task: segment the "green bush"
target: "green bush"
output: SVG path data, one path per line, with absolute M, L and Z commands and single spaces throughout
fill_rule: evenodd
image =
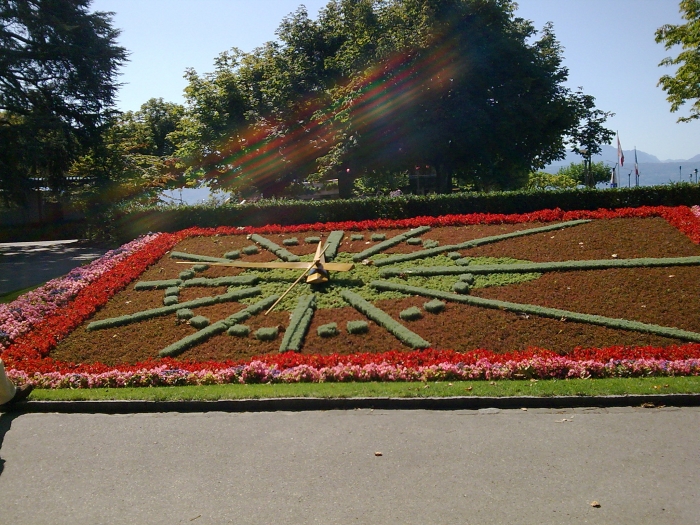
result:
M 194 278 L 195 274 L 194 270 L 189 269 L 183 271 L 179 273 L 179 278 L 183 281 Z
M 361 234 L 351 234 L 350 238 L 352 242 L 353 241 L 360 241 L 364 240 L 364 236 Z
M 182 280 L 178 279 L 169 279 L 171 280 L 149 281 L 141 281 L 136 283 L 133 290 L 140 291 L 144 290 L 167 289 L 172 287 L 176 287 L 182 284 Z
M 380 234 L 376 233 L 371 235 L 370 240 L 374 242 L 384 241 L 386 239 L 386 235 L 384 234 Z
M 445 303 L 437 299 L 425 302 L 423 306 L 425 310 L 431 313 L 436 314 L 442 312 L 445 308 Z
M 250 239 L 257 243 L 267 250 L 273 253 L 282 260 L 290 262 L 299 262 L 299 257 L 293 254 L 284 248 L 278 245 L 271 240 L 257 234 L 251 234 Z
M 321 240 L 321 238 L 317 236 L 309 236 L 304 239 L 305 243 L 310 244 L 318 244 Z
M 416 320 L 422 318 L 422 313 L 418 307 L 413 306 L 404 310 L 400 312 L 399 317 L 403 320 L 411 321 Z
M 266 327 L 260 328 L 255 332 L 255 336 L 258 340 L 265 341 L 271 341 L 276 339 L 279 333 L 279 329 L 276 325 L 275 327 Z
M 296 308 L 292 312 L 289 325 L 286 330 L 280 346 L 280 352 L 282 353 L 290 350 L 295 351 L 300 351 L 306 334 L 311 323 L 316 307 L 316 296 L 313 294 L 299 297 Z
M 461 258 L 461 254 L 458 252 L 449 252 L 446 256 L 452 260 L 456 260 Z
M 344 231 L 340 230 L 332 230 L 328 236 L 326 242 L 327 248 L 325 252 L 325 259 L 332 261 L 336 257 L 339 247 L 344 235 Z
M 348 333 L 353 334 L 363 334 L 369 332 L 369 326 L 367 322 L 362 320 L 358 320 L 354 321 L 347 321 L 347 329 Z
M 199 315 L 199 316 L 192 317 L 189 321 L 189 324 L 194 327 L 198 329 L 201 329 L 207 327 L 210 323 L 210 319 L 204 316 Z
M 459 280 L 452 286 L 452 290 L 456 293 L 461 294 L 469 294 L 471 289 L 471 287 L 467 282 L 460 280 Z
M 201 272 L 206 271 L 209 267 L 209 265 L 205 264 L 197 264 L 192 267 L 192 269 L 196 272 Z
M 337 323 L 333 322 L 326 324 L 322 325 L 317 328 L 317 333 L 319 336 L 324 338 L 331 337 L 338 335 Z
M 240 256 L 240 251 L 238 250 L 235 250 L 227 252 L 224 254 L 224 258 L 227 259 L 231 260 L 238 259 Z
M 259 253 L 259 249 L 258 246 L 254 245 L 245 246 L 242 250 L 243 253 L 247 255 L 253 255 Z
M 185 320 L 189 320 L 195 316 L 194 312 L 191 309 L 187 308 L 181 308 L 176 311 L 176 315 L 177 319 Z
M 170 287 L 165 290 L 164 295 L 165 297 L 174 296 L 179 296 L 180 290 L 181 289 L 177 286 L 173 286 L 175 287 Z
M 296 237 L 292 237 L 283 240 L 283 245 L 288 246 L 295 246 L 299 244 L 299 242 L 297 238 Z
M 430 226 L 422 226 L 410 230 L 410 231 L 397 235 L 389 239 L 368 248 L 360 253 L 353 255 L 353 261 L 358 262 L 363 260 L 371 256 L 403 242 L 409 238 L 417 236 L 430 230 Z M 372 240 L 375 240 L 375 234 L 372 235 Z
M 250 331 L 250 327 L 246 325 L 237 324 L 230 327 L 227 331 L 228 335 L 241 337 L 245 337 L 249 335 Z
M 406 244 L 411 245 L 420 245 L 422 242 L 421 238 L 416 237 L 414 238 L 410 238 L 406 240 Z
M 475 281 L 475 276 L 471 273 L 465 273 L 467 274 L 463 274 L 459 275 L 459 280 L 464 282 L 470 285 L 474 285 Z
M 164 307 L 165 306 L 169 306 L 174 305 L 179 303 L 179 300 L 177 296 L 171 295 L 169 296 L 165 296 L 163 300 Z
M 422 246 L 426 249 L 434 248 L 439 246 L 439 241 L 427 239 L 422 241 Z

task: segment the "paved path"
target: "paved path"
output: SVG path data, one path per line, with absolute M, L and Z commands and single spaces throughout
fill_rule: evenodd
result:
M 383 411 L 364 410 L 317 412 L 97 415 L 29 414 L 0 416 L 0 515 L 4 524 L 132 523 L 165 524 L 279 523 L 366 524 L 392 523 L 487 524 L 700 524 L 700 408 L 612 408 L 579 410 Z
M 62 241 L 47 241 L 8 243 L 0 243 L 0 294 L 22 289 L 40 284 L 54 278 L 67 274 L 70 270 L 104 255 L 108 248 L 83 241 L 73 240 Z

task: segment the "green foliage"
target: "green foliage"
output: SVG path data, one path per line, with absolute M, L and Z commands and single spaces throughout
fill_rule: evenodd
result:
M 396 172 L 379 169 L 366 173 L 354 180 L 353 189 L 354 196 L 379 195 L 386 195 L 393 191 L 400 189 L 406 189 L 409 185 L 409 176 L 408 171 Z
M 538 272 L 595 270 L 618 268 L 647 268 L 658 267 L 691 266 L 700 265 L 700 256 L 690 256 L 686 257 L 656 258 L 610 259 L 575 261 L 577 260 L 538 263 L 490 264 L 476 264 L 470 265 L 469 271 L 475 274 L 489 275 L 499 273 L 515 273 Z M 430 269 L 423 268 L 418 271 L 430 272 Z
M 210 319 L 204 316 L 199 315 L 189 319 L 189 324 L 197 329 L 201 329 L 207 327 L 210 323 Z
M 407 328 L 396 321 L 380 309 L 365 300 L 360 296 L 348 290 L 344 290 L 340 293 L 343 299 L 354 308 L 367 317 L 381 326 L 388 331 L 403 343 L 412 348 L 429 348 L 430 344 L 419 336 Z
M 273 253 L 282 260 L 290 262 L 297 262 L 301 259 L 297 256 L 268 239 L 257 234 L 251 234 L 250 239 L 259 244 L 267 250 Z M 245 254 L 246 247 L 243 250 Z
M 372 234 L 371 235 L 370 240 L 374 242 L 378 242 L 383 241 L 386 239 L 386 235 L 385 234 L 381 234 L 376 233 Z
M 358 320 L 354 321 L 348 321 L 346 326 L 348 333 L 356 335 L 367 333 L 369 330 L 369 326 L 367 322 L 362 320 Z
M 204 264 L 197 264 L 192 267 L 192 269 L 196 272 L 201 272 L 206 271 L 209 267 L 208 265 Z
M 176 315 L 177 319 L 184 320 L 188 320 L 195 316 L 194 312 L 191 309 L 187 308 L 181 308 L 176 311 Z
M 416 238 L 418 237 L 414 238 L 410 238 L 406 240 L 406 244 L 411 245 L 420 245 L 422 242 L 421 238 Z
M 286 330 L 280 348 L 281 353 L 291 350 L 294 351 L 300 351 L 306 334 L 308 331 L 316 306 L 316 296 L 313 294 L 299 297 L 296 307 L 292 313 L 289 325 Z
M 471 289 L 471 287 L 467 282 L 460 280 L 453 284 L 452 290 L 456 293 L 461 294 L 469 294 Z
M 183 281 L 185 281 L 189 279 L 193 279 L 195 277 L 195 273 L 193 269 L 188 269 L 179 273 L 179 279 Z
M 41 177 L 55 196 L 67 188 L 66 173 L 74 160 L 99 141 L 100 132 L 112 114 L 117 87 L 117 70 L 127 59 L 127 50 L 116 45 L 119 31 L 113 28 L 110 14 L 102 12 L 89 13 L 89 0 L 57 0 L 50 2 L 28 2 L 24 0 L 5 0 L 0 5 L 0 47 L 1 51 L 0 86 L 0 192 L 5 201 L 24 204 L 35 187 L 32 177 Z
M 326 242 L 327 248 L 325 254 L 326 259 L 330 261 L 334 260 L 337 255 L 340 244 L 342 241 L 344 234 L 343 230 L 333 230 L 328 236 Z
M 250 327 L 246 325 L 237 324 L 230 327 L 227 331 L 228 335 L 240 337 L 247 337 L 250 332 Z
M 91 322 L 87 327 L 88 331 L 108 328 L 126 325 L 137 322 L 145 321 L 154 317 L 166 315 L 177 312 L 182 309 L 190 309 L 202 306 L 208 306 L 225 302 L 239 301 L 247 297 L 260 294 L 260 288 L 254 287 L 235 291 L 231 291 L 217 296 L 200 298 L 174 305 L 151 309 L 107 319 Z
M 667 94 L 667 99 L 671 106 L 671 111 L 676 112 L 685 104 L 691 102 L 690 115 L 686 117 L 679 117 L 677 122 L 689 122 L 700 117 L 700 5 L 697 0 L 681 0 L 679 5 L 682 18 L 688 22 L 678 25 L 665 24 L 657 30 L 655 38 L 657 43 L 663 43 L 667 51 L 680 44 L 682 50 L 676 58 L 667 57 L 661 61 L 660 66 L 678 66 L 674 75 L 663 75 L 658 83 Z
M 559 173 L 555 174 L 552 174 L 542 171 L 530 172 L 527 187 L 530 190 L 555 190 L 575 188 L 579 184 L 576 179 L 564 174 Z
M 442 312 L 445 308 L 445 302 L 435 299 L 424 303 L 423 308 L 430 313 L 436 314 Z
M 395 236 L 387 240 L 383 240 L 387 237 L 383 234 L 372 234 L 371 239 L 373 241 L 383 241 L 376 245 L 372 246 L 357 254 L 353 255 L 352 259 L 356 262 L 361 261 L 371 256 L 381 252 L 393 246 L 397 245 L 411 237 L 417 236 L 430 230 L 430 226 L 421 226 L 404 233 Z
M 410 321 L 417 320 L 422 318 L 422 313 L 418 307 L 413 306 L 403 310 L 400 312 L 399 317 L 403 320 Z
M 212 257 L 194 254 L 190 254 L 185 252 L 172 251 L 170 254 L 170 258 L 199 262 L 222 263 L 228 262 L 228 258 L 222 258 Z
M 304 239 L 305 243 L 310 244 L 317 244 L 321 241 L 320 237 L 316 236 L 310 236 L 312 237 L 307 237 Z
M 480 307 L 522 313 L 560 320 L 580 322 L 617 329 L 633 331 L 694 342 L 700 342 L 700 333 L 691 332 L 679 329 L 621 319 L 610 318 L 597 315 L 586 314 L 528 304 L 520 304 L 465 295 L 460 295 L 424 288 L 393 283 L 386 281 L 373 281 L 372 286 L 382 290 L 388 290 L 399 291 L 408 295 L 418 295 L 450 301 L 459 302 Z
M 423 216 L 435 216 L 470 213 L 501 213 L 505 214 L 528 213 L 544 209 L 581 210 L 612 209 L 629 207 L 694 205 L 700 201 L 700 184 L 674 184 L 673 185 L 624 188 L 603 191 L 585 188 L 549 192 L 535 191 L 523 191 L 415 196 L 406 196 L 400 199 L 379 197 L 360 199 L 304 202 L 271 200 L 242 205 L 174 207 L 170 208 L 125 208 L 110 219 L 118 238 L 126 242 L 150 231 L 175 231 L 191 227 L 216 227 L 222 224 L 261 226 L 272 224 L 285 225 L 384 219 L 399 219 Z
M 256 331 L 254 335 L 256 339 L 263 341 L 271 341 L 277 338 L 279 333 L 279 329 L 276 325 L 275 327 L 264 327 L 260 328 Z
M 328 324 L 320 325 L 317 329 L 317 334 L 321 337 L 325 338 L 337 336 L 339 332 L 338 331 L 337 323 L 333 322 Z
M 245 247 L 241 250 L 244 254 L 249 255 L 253 255 L 259 253 L 259 248 L 255 245 L 250 245 Z
M 352 241 L 360 241 L 364 240 L 364 236 L 361 234 L 352 234 L 351 237 L 350 237 Z
M 461 254 L 458 252 L 449 252 L 446 256 L 452 260 L 456 260 L 461 258 Z
M 464 274 L 460 274 L 459 276 L 459 280 L 465 282 L 470 285 L 474 285 L 475 281 L 475 276 L 471 273 L 468 273 Z
M 439 246 L 439 242 L 435 240 L 428 239 L 424 239 L 422 242 L 423 247 L 426 249 L 434 248 Z
M 182 287 L 213 287 L 236 286 L 251 286 L 256 284 L 259 280 L 258 274 L 245 274 L 247 275 L 227 276 L 212 278 L 196 277 L 186 280 L 182 283 Z
M 234 250 L 225 253 L 224 256 L 225 259 L 232 260 L 238 259 L 240 256 L 240 251 L 238 250 Z
M 288 246 L 295 246 L 299 244 L 299 242 L 297 238 L 295 237 L 290 237 L 292 238 L 287 238 L 283 240 L 283 245 Z
M 175 295 L 166 295 L 163 300 L 164 307 L 165 306 L 169 306 L 174 305 L 179 303 L 179 298 Z
M 142 281 L 135 283 L 134 290 L 138 291 L 147 290 L 164 289 L 168 289 L 173 287 L 177 287 L 182 284 L 182 279 L 169 279 L 171 280 L 147 281 Z

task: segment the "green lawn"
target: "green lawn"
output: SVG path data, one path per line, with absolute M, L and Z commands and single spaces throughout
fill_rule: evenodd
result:
M 700 377 L 667 377 L 663 378 L 639 378 L 584 380 L 551 380 L 529 381 L 523 380 L 414 383 L 318 383 L 242 385 L 225 385 L 143 388 L 34 390 L 30 398 L 34 400 L 141 400 L 160 401 L 254 399 L 289 397 L 347 398 L 354 397 L 392 397 L 399 398 L 422 397 L 481 396 L 497 397 L 518 396 L 587 396 L 689 393 L 700 393 Z
M 37 288 L 44 283 L 38 285 L 18 290 L 7 292 L 0 294 L 0 304 L 12 302 L 20 296 Z

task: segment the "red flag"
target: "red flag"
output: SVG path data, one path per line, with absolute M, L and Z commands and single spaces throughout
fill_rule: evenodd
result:
M 619 165 L 622 166 L 624 165 L 624 156 L 620 143 L 619 138 L 619 134 L 617 138 L 618 159 Z

